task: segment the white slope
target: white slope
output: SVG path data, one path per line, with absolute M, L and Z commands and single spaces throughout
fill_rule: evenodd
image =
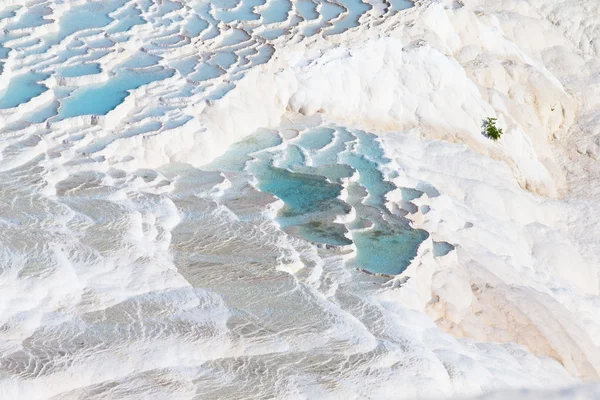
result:
M 167 398 L 438 398 L 464 396 L 543 398 L 596 398 L 598 387 L 582 385 L 600 380 L 599 214 L 600 6 L 596 0 L 417 1 L 415 7 L 397 13 L 402 1 L 171 1 L 117 0 L 104 2 L 10 1 L 0 3 L 1 46 L 11 50 L 2 61 L 0 130 L 0 397 L 16 399 Z M 207 172 L 202 169 L 236 142 L 265 127 L 288 135 L 312 125 L 336 126 L 376 133 L 389 160 L 383 173 L 398 186 L 422 191 L 421 196 L 407 203 L 398 190 L 388 195 L 388 208 L 407 211 L 413 226 L 430 232 L 410 266 L 398 277 L 376 277 L 347 267 L 355 253 L 316 246 L 282 231 L 273 219 L 282 202 L 252 186 L 255 180 L 248 172 Z M 505 133 L 497 143 L 482 136 L 481 122 L 495 116 Z

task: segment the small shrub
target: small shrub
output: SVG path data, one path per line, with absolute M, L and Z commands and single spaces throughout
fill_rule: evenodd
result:
M 497 128 L 496 125 L 497 118 L 488 117 L 486 121 L 485 119 L 483 125 L 484 131 L 484 135 L 488 138 L 493 140 L 496 141 L 500 138 L 503 133 L 502 129 Z

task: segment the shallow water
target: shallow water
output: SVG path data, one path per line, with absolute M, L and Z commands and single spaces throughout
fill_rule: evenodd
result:
M 218 66 L 209 64 L 203 64 L 198 66 L 195 72 L 189 75 L 189 78 L 195 81 L 202 81 L 211 79 L 219 76 L 225 73 L 222 68 Z
M 27 12 L 16 22 L 12 24 L 7 25 L 6 29 L 11 30 L 16 30 L 35 27 L 44 25 L 52 22 L 44 17 L 51 14 L 51 10 L 45 6 L 35 6 L 30 8 L 29 8 Z
M 409 264 L 412 259 L 416 256 L 418 247 L 428 236 L 427 232 L 420 230 L 413 230 L 408 227 L 386 225 L 382 227 L 376 226 L 374 229 L 363 232 L 359 231 L 352 234 L 352 239 L 357 247 L 357 252 L 356 265 L 372 272 L 394 275 L 401 273 Z
M 390 0 L 391 6 L 392 4 L 391 10 L 394 11 L 399 11 L 407 9 L 413 7 L 414 5 L 413 1 L 409 0 Z
M 258 20 L 260 17 L 260 15 L 253 11 L 254 7 L 259 6 L 265 4 L 265 0 L 243 0 L 241 6 L 234 9 L 220 9 L 215 12 L 216 17 L 226 23 L 234 21 L 249 21 Z
M 63 102 L 59 114 L 61 119 L 84 115 L 104 115 L 111 111 L 124 101 L 128 94 L 129 90 L 136 89 L 143 85 L 156 81 L 162 80 L 173 75 L 172 71 L 161 70 L 153 72 L 136 72 L 124 70 L 106 82 L 98 85 L 91 85 L 77 89 L 72 95 Z
M 318 4 L 310 0 L 298 0 L 294 2 L 294 5 L 298 11 L 299 15 L 306 20 L 313 20 L 319 18 L 319 14 L 316 10 Z
M 88 75 L 92 75 L 97 74 L 101 72 L 100 65 L 96 63 L 90 63 L 88 64 L 82 64 L 66 67 L 61 70 L 60 74 L 64 77 L 76 77 Z
M 104 27 L 114 20 L 107 15 L 117 7 L 117 2 L 113 0 L 105 3 L 101 2 L 92 2 L 69 10 L 63 16 L 60 21 L 60 31 L 51 39 L 55 42 L 59 42 L 75 32 L 88 29 Z M 121 0 L 120 5 L 126 2 Z
M 356 245 L 356 255 L 349 265 L 378 273 L 395 275 L 401 273 L 416 255 L 418 247 L 429 236 L 425 231 L 411 229 L 406 219 L 390 213 L 385 206 L 385 196 L 396 187 L 386 179 L 380 168 L 391 161 L 384 156 L 376 136 L 360 131 L 349 131 L 339 127 L 316 127 L 301 132 L 297 137 L 282 139 L 284 133 L 269 132 L 253 135 L 233 146 L 222 156 L 210 165 L 211 169 L 224 171 L 228 170 L 245 171 L 257 179 L 256 187 L 262 191 L 272 194 L 283 201 L 284 207 L 279 211 L 276 221 L 287 232 L 315 243 L 337 246 Z M 357 215 L 346 223 L 334 222 L 339 218 L 347 219 L 353 208 Z M 344 201 L 340 197 L 345 186 L 348 190 L 348 198 Z M 353 174 L 358 174 L 358 181 L 347 183 Z
M 261 16 L 261 22 L 266 25 L 274 23 L 277 23 L 286 21 L 289 12 L 290 12 L 292 4 L 290 0 L 269 0 L 267 3 L 267 8 L 260 12 Z
M 30 73 L 13 77 L 10 81 L 6 89 L 0 91 L 0 109 L 5 109 L 15 107 L 21 104 L 25 103 L 46 91 L 47 87 L 40 82 L 49 77 L 47 75 L 38 73 Z
M 137 25 L 142 25 L 147 22 L 141 15 L 141 11 L 135 7 L 132 11 L 131 8 L 121 15 L 115 17 L 118 22 L 113 26 L 106 31 L 111 34 L 128 31 Z
M 370 10 L 371 7 L 360 0 L 340 0 L 339 3 L 349 10 L 349 14 L 343 17 L 344 18 L 331 29 L 327 30 L 327 35 L 332 35 L 340 33 L 359 25 L 359 19 L 366 11 Z
M 262 157 L 258 159 L 263 163 L 260 167 L 252 167 L 251 170 L 259 181 L 258 187 L 262 190 L 273 194 L 284 201 L 285 205 L 284 209 L 280 213 L 281 218 L 300 216 L 312 213 L 329 211 L 337 205 L 342 203 L 336 198 L 340 195 L 342 189 L 341 185 L 328 182 L 324 177 L 312 175 L 291 172 L 291 171 L 275 167 L 270 164 L 270 160 Z

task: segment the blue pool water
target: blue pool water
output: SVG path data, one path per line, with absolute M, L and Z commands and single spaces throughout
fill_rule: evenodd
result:
M 5 47 L 0 46 L 0 61 L 1 59 L 5 59 L 7 58 L 10 51 L 10 49 Z
M 211 29 L 202 31 L 202 35 L 203 39 L 207 40 L 216 37 L 220 32 L 216 27 L 219 22 L 213 16 L 211 12 L 211 6 L 209 2 L 198 2 L 191 5 L 192 9 L 198 14 L 200 18 L 208 22 Z
M 290 0 L 271 0 L 267 9 L 261 12 L 262 23 L 266 25 L 266 24 L 277 23 L 286 21 L 288 13 L 291 9 L 291 4 Z
M 390 0 L 391 6 L 392 4 L 391 11 L 399 11 L 404 10 L 410 8 L 414 6 L 413 2 L 409 0 Z
M 316 130 L 320 132 L 324 129 L 328 132 L 333 131 L 334 137 L 335 139 L 331 145 L 321 151 L 312 153 L 311 157 L 314 165 L 337 164 L 340 156 L 356 138 L 343 128 L 339 127 L 334 131 L 329 128 L 316 128 Z M 310 131 L 302 135 L 310 135 Z M 323 135 L 328 135 L 325 131 Z
M 217 170 L 231 172 L 239 172 L 243 170 L 247 162 L 251 160 L 251 154 L 263 150 L 277 146 L 282 143 L 282 139 L 276 132 L 270 131 L 260 131 L 252 135 L 245 138 L 245 139 L 230 146 L 226 152 L 205 167 L 210 170 Z
M 215 78 L 225 73 L 222 69 L 215 65 L 207 64 L 203 64 L 198 67 L 197 71 L 189 75 L 189 79 L 196 81 L 203 81 Z
M 321 8 L 320 12 L 322 17 L 325 21 L 329 21 L 338 17 L 344 12 L 344 8 L 338 5 L 324 1 L 324 2 L 321 3 Z
M 227 9 L 232 8 L 236 6 L 239 0 L 211 0 L 212 3 L 215 7 L 223 9 Z
M 356 258 L 352 261 L 352 265 L 372 272 L 392 275 L 401 273 L 416 255 L 419 246 L 428 236 L 427 232 L 411 228 L 408 220 L 392 213 L 385 207 L 386 195 L 397 187 L 380 171 L 380 166 L 389 163 L 376 136 L 362 131 L 350 131 L 340 127 L 317 127 L 301 133 L 282 146 L 283 139 L 274 132 L 267 131 L 252 136 L 230 148 L 227 153 L 211 165 L 212 169 L 227 170 L 234 166 L 237 171 L 246 170 L 257 179 L 257 187 L 261 190 L 272 194 L 282 200 L 284 204 L 277 217 L 280 227 L 290 234 L 298 236 L 315 243 L 342 246 L 354 243 L 356 247 Z M 352 177 L 358 171 L 359 179 L 348 184 L 348 195 L 345 201 L 338 199 L 343 190 L 342 179 Z M 422 194 L 417 190 L 402 188 L 403 200 L 408 202 Z M 334 222 L 336 218 L 348 214 L 354 208 L 357 218 L 345 224 Z M 447 248 L 439 245 L 439 253 Z
M 114 46 L 114 41 L 107 38 L 97 38 L 99 39 L 91 40 L 87 41 L 87 47 L 91 49 L 109 48 L 113 46 Z
M 399 274 L 409 265 L 411 260 L 416 256 L 418 247 L 428 236 L 427 232 L 420 230 L 414 230 L 409 228 L 395 227 L 391 229 L 381 229 L 377 228 L 364 232 L 353 233 L 352 238 L 357 248 L 357 256 L 355 262 L 358 267 L 366 269 L 372 272 L 393 275 Z
M 276 160 L 275 165 L 280 168 L 294 170 L 306 164 L 306 159 L 301 148 L 295 145 L 289 145 L 284 154 L 283 154 Z
M 27 12 L 22 15 L 17 22 L 7 25 L 6 29 L 10 30 L 36 27 L 50 23 L 52 21 L 44 19 L 45 15 L 51 14 L 51 9 L 45 6 L 35 6 L 28 9 Z
M 87 64 L 80 64 L 63 68 L 60 72 L 61 77 L 77 77 L 81 76 L 97 74 L 101 72 L 100 65 L 96 63 L 91 63 Z
M 59 21 L 59 30 L 43 37 L 43 44 L 36 47 L 36 49 L 28 52 L 29 55 L 34 54 L 42 54 L 47 51 L 50 47 L 64 40 L 71 35 L 77 32 L 81 32 L 80 36 L 85 36 L 90 34 L 87 30 L 104 27 L 111 23 L 113 20 L 108 14 L 123 6 L 127 0 L 105 0 L 103 1 L 91 1 L 81 6 L 73 7 L 63 14 Z
M 336 216 L 346 214 L 350 211 L 350 207 L 337 198 L 340 194 L 343 187 L 339 184 L 329 181 L 324 176 L 300 173 L 276 167 L 271 163 L 271 154 L 267 152 L 257 155 L 257 161 L 251 165 L 250 169 L 259 182 L 258 189 L 273 194 L 284 202 L 284 206 L 278 214 L 277 221 L 282 229 L 295 233 L 313 242 L 337 245 L 346 245 L 352 242 L 344 236 L 347 230 L 344 226 L 333 222 Z
M 16 15 L 15 11 L 20 7 L 18 6 L 10 6 L 0 10 L 0 21 L 2 21 L 5 19 L 14 17 Z
M 23 50 L 27 49 L 27 54 L 38 54 L 44 51 L 45 51 L 44 46 L 40 46 L 41 42 L 39 38 L 35 38 L 30 40 L 25 41 L 21 41 L 18 45 L 14 45 L 12 49 L 19 50 Z
M 181 9 L 183 5 L 182 4 L 181 2 L 172 1 L 168 0 L 164 0 L 160 2 L 152 2 L 152 3 L 160 5 L 159 10 L 159 15 L 164 15 L 169 13 L 170 12 Z
M 105 2 L 90 2 L 82 6 L 72 8 L 64 14 L 60 20 L 60 29 L 54 38 L 53 42 L 57 43 L 64 39 L 68 36 L 76 32 L 87 29 L 104 27 L 114 20 L 107 14 L 116 9 L 119 5 L 123 5 L 123 1 L 120 3 L 113 1 Z
M 194 71 L 194 70 L 201 62 L 199 56 L 192 56 L 181 59 L 170 61 L 169 66 L 177 70 L 182 76 L 186 76 Z
M 334 140 L 334 130 L 330 128 L 317 128 L 302 134 L 299 139 L 298 144 L 302 147 L 309 150 L 318 150 L 324 147 L 330 143 Z
M 27 74 L 19 75 L 12 78 L 7 88 L 0 93 L 0 109 L 13 108 L 28 101 L 46 91 L 48 88 L 39 82 L 48 78 L 48 75 L 37 73 L 29 73 Z
M 252 65 L 258 65 L 263 64 L 269 61 L 274 53 L 274 50 L 269 46 L 263 46 L 259 48 L 258 49 L 258 54 L 252 55 L 254 56 L 249 56 L 248 59 Z
M 217 52 L 211 59 L 212 62 L 219 65 L 220 66 L 224 69 L 227 69 L 237 61 L 237 57 L 234 53 L 228 52 Z
M 285 207 L 282 212 L 282 217 L 291 216 L 297 216 L 329 209 L 333 206 L 333 203 L 340 202 L 337 198 L 341 192 L 342 186 L 338 184 L 328 182 L 324 177 L 299 173 L 295 173 L 269 164 L 260 168 L 253 169 L 259 180 L 258 187 L 262 190 L 273 194 L 284 201 Z
M 56 63 L 62 63 L 71 58 L 79 56 L 81 57 L 77 60 L 81 63 L 85 63 L 99 59 L 100 54 L 97 53 L 103 53 L 105 54 L 109 51 L 105 50 L 98 50 L 90 53 L 86 56 L 87 51 L 84 47 L 80 47 L 74 49 L 70 48 L 66 50 L 59 51 L 56 58 L 51 59 L 43 63 L 37 63 L 38 66 L 42 67 L 47 67 L 52 65 Z
M 318 18 L 319 14 L 316 10 L 317 4 L 309 0 L 297 0 L 295 3 L 295 7 L 302 18 L 306 20 L 313 20 Z
M 41 108 L 36 110 L 25 117 L 28 122 L 35 123 L 42 123 L 46 121 L 53 116 L 57 115 L 59 105 L 58 101 L 54 101 L 49 104 Z
M 375 161 L 380 165 L 390 163 L 388 162 L 392 161 L 385 157 L 383 149 L 376 135 L 370 134 L 360 130 L 354 130 L 353 134 L 358 140 L 358 151 L 365 156 Z
M 364 3 L 360 0 L 338 0 L 349 12 L 340 22 L 336 23 L 333 29 L 327 30 L 327 34 L 332 35 L 341 33 L 351 28 L 356 27 L 360 24 L 358 22 L 360 16 L 371 8 L 370 6 Z
M 193 37 L 197 36 L 206 29 L 207 29 L 209 25 L 208 22 L 195 15 L 188 19 L 185 25 L 185 32 L 188 36 Z
M 455 246 L 447 242 L 435 242 L 434 240 L 433 245 L 433 255 L 436 257 L 441 257 L 447 255 L 450 251 L 454 250 Z
M 393 184 L 385 180 L 378 168 L 378 164 L 368 159 L 363 154 L 349 153 L 341 156 L 340 161 L 349 165 L 360 173 L 359 182 L 364 188 L 366 188 L 370 196 L 365 201 L 367 204 L 382 208 L 385 202 L 385 195 L 396 187 Z
M 216 17 L 226 23 L 229 23 L 233 21 L 250 21 L 257 20 L 261 17 L 253 11 L 253 8 L 264 4 L 266 0 L 242 0 L 242 7 L 237 7 L 232 10 L 224 9 L 220 9 L 215 12 Z
M 129 31 L 133 26 L 143 24 L 147 22 L 144 18 L 141 17 L 141 11 L 136 8 L 132 10 L 128 10 L 126 14 L 117 17 L 118 22 L 113 26 L 106 31 L 109 33 L 116 33 Z
M 342 224 L 338 224 L 331 221 L 320 219 L 316 219 L 306 223 L 298 225 L 288 229 L 288 232 L 304 238 L 309 241 L 314 243 L 318 243 L 336 246 L 346 246 L 352 244 L 352 240 L 347 237 L 348 229 Z
M 350 178 L 354 174 L 355 170 L 348 165 L 342 164 L 328 164 L 326 165 L 320 165 L 316 167 L 308 166 L 295 166 L 293 171 L 309 174 L 315 175 L 322 176 L 333 182 L 341 183 L 343 178 Z
M 286 30 L 285 28 L 280 28 L 276 29 L 272 29 L 266 30 L 256 35 L 268 40 L 272 40 L 281 36 L 285 34 Z
M 250 37 L 247 33 L 242 30 L 238 29 L 232 29 L 226 34 L 221 43 L 221 46 L 233 46 L 246 41 L 250 39 Z
M 209 100 L 218 100 L 222 98 L 228 93 L 232 90 L 234 89 L 235 85 L 232 83 L 222 83 L 213 87 L 209 94 L 206 98 Z
M 114 77 L 104 83 L 96 85 L 91 85 L 78 89 L 69 97 L 65 99 L 60 110 L 59 115 L 61 119 L 83 115 L 104 115 L 122 103 L 127 96 L 129 91 L 138 88 L 143 85 L 172 76 L 173 70 L 147 71 L 140 72 L 127 70 L 122 70 Z

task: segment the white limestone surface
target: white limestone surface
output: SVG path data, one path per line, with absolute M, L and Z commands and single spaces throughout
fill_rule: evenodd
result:
M 7 0 L 0 2 L 0 399 L 393 398 L 597 398 L 600 378 L 599 183 L 600 123 L 600 4 L 595 0 L 419 0 L 414 3 L 401 0 L 109 0 L 105 1 Z M 397 275 L 365 270 L 361 235 L 385 236 L 387 230 L 426 233 Z M 308 181 L 301 203 L 278 185 L 285 178 Z M 497 143 L 482 135 L 482 121 L 493 116 L 505 133 Z M 317 235 L 336 236 L 333 245 Z

